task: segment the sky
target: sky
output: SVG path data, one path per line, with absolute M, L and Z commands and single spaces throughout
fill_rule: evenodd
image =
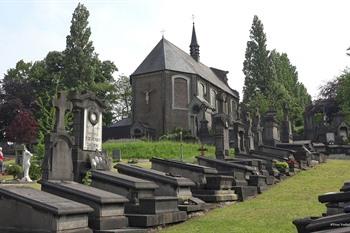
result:
M 163 33 L 165 38 L 183 50 L 189 52 L 193 18 L 194 18 L 198 42 L 200 46 L 200 61 L 208 66 L 229 71 L 228 77 L 230 86 L 242 94 L 244 75 L 242 71 L 246 47 L 254 15 L 257 15 L 264 25 L 268 49 L 287 53 L 292 64 L 297 67 L 299 78 L 313 98 L 316 98 L 320 86 L 340 74 L 350 63 L 350 56 L 346 56 L 346 49 L 350 47 L 350 0 L 234 0 L 206 0 L 98 0 L 0 0 L 0 80 L 9 69 L 15 67 L 16 62 L 22 59 L 27 62 L 41 60 L 51 51 L 64 51 L 73 11 L 79 2 L 83 3 L 90 12 L 89 23 L 92 32 L 91 39 L 101 60 L 112 60 L 120 70 L 114 75 L 130 75 L 159 41 Z

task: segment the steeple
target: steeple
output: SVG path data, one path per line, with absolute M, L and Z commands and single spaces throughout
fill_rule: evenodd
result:
M 193 26 L 191 42 L 190 47 L 190 55 L 198 62 L 200 57 L 199 50 L 199 44 L 198 44 L 196 35 L 194 22 L 193 21 Z

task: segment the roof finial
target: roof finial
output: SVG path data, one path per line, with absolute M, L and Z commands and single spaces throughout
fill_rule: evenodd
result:
M 194 15 L 192 15 L 193 23 L 192 35 L 190 47 L 190 54 L 198 63 L 199 59 L 199 44 L 198 44 L 195 30 L 194 19 Z
M 196 15 L 192 14 L 192 21 L 194 25 L 195 16 Z
M 164 38 L 165 33 L 165 29 L 163 29 L 160 31 L 162 35 L 162 38 Z

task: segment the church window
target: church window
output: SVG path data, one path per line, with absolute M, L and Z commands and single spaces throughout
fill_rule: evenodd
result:
M 198 82 L 198 97 L 204 99 L 206 95 L 206 87 L 204 83 L 200 82 Z
M 173 77 L 173 108 L 183 109 L 187 109 L 189 102 L 189 79 L 186 77 L 181 77 L 183 76 L 179 77 Z
M 217 103 L 216 96 L 217 94 L 215 90 L 214 89 L 210 89 L 210 103 L 212 107 L 216 109 L 217 107 Z

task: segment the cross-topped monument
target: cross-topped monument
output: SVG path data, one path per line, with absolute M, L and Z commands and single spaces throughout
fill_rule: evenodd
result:
M 55 130 L 58 131 L 64 131 L 65 129 L 65 123 L 64 125 L 65 117 L 65 112 L 72 109 L 72 104 L 71 102 L 67 100 L 67 92 L 63 91 L 58 92 L 58 96 L 54 98 L 52 102 L 54 107 L 56 108 L 56 119 Z

